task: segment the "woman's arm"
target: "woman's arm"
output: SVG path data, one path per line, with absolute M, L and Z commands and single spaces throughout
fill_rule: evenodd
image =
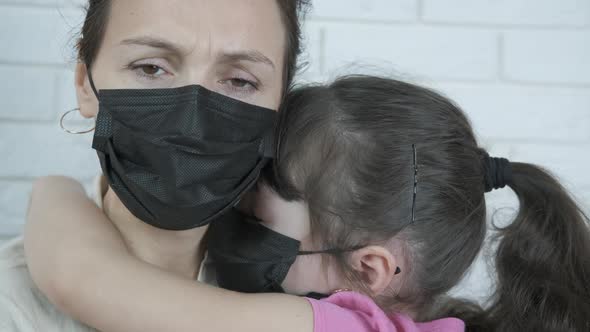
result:
M 86 196 L 80 185 L 73 180 L 62 178 L 46 178 L 37 182 L 34 187 L 25 238 L 27 257 L 34 280 L 56 305 L 74 317 L 100 330 L 112 332 L 117 331 L 254 331 L 258 332 L 273 331 L 313 331 L 313 316 L 311 306 L 306 299 L 282 294 L 242 294 L 216 288 L 174 275 L 137 259 L 128 252 L 118 232 L 102 212 Z
M 122 255 L 127 254 L 127 249 L 118 231 L 98 207 L 89 199 L 80 183 L 70 178 L 53 176 L 39 179 L 34 183 L 28 213 L 24 239 L 27 264 L 33 280 L 52 302 L 67 311 L 66 300 L 70 292 L 77 286 L 68 281 L 68 277 L 75 277 L 75 273 L 82 273 L 89 260 L 99 253 L 103 255 Z

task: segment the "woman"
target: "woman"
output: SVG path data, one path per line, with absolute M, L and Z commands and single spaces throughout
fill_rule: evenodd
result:
M 198 91 L 210 91 L 266 109 L 276 110 L 293 76 L 300 47 L 300 30 L 297 17 L 304 4 L 303 0 L 210 1 L 204 0 L 130 0 L 124 1 L 90 0 L 78 48 L 79 62 L 76 68 L 75 86 L 81 114 L 86 117 L 95 117 L 98 112 L 97 96 L 105 89 L 141 89 L 172 88 L 195 85 L 201 86 Z M 123 189 L 115 191 L 101 177 L 97 198 L 99 205 L 124 238 L 126 244 L 139 259 L 179 275 L 203 279 L 205 274 L 201 270 L 204 253 L 201 242 L 207 227 L 191 228 L 196 225 L 166 225 L 162 218 L 171 208 L 144 206 L 153 220 L 142 220 L 136 215 L 144 215 L 137 208 L 129 211 L 130 202 Z M 40 292 L 32 284 L 23 250 L 23 240 L 18 238 L 5 245 L 0 251 L 0 330 L 27 331 L 84 331 L 88 329 L 57 312 Z M 207 218 L 236 200 L 249 184 L 239 183 L 239 192 L 232 192 L 220 201 L 216 201 Z M 104 171 L 109 171 L 109 184 L 116 183 L 115 177 L 121 174 L 106 166 L 109 154 L 98 149 Z M 257 160 L 251 171 L 260 167 Z M 137 144 L 131 148 L 140 149 L 143 145 Z M 135 150 L 123 152 L 138 154 Z M 211 128 L 219 132 L 224 128 Z M 127 199 L 124 205 L 121 198 Z

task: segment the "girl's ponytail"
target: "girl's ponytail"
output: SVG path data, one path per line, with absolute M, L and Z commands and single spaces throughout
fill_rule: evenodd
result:
M 518 197 L 520 206 L 518 215 L 512 224 L 499 230 L 501 239 L 497 250 L 496 263 L 498 282 L 490 306 L 482 317 L 483 321 L 468 329 L 475 331 L 480 329 L 498 331 L 590 331 L 590 235 L 588 219 L 562 186 L 544 170 L 534 165 L 523 163 L 514 163 L 502 164 L 498 159 L 490 158 L 497 162 L 486 162 L 487 167 L 486 186 L 491 191 L 488 180 L 506 175 L 503 181 L 512 188 Z M 498 169 L 489 169 L 499 165 Z

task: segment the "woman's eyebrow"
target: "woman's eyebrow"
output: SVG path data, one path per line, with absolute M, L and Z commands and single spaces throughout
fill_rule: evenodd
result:
M 185 54 L 188 52 L 180 45 L 178 45 L 164 39 L 159 38 L 155 37 L 145 36 L 131 38 L 121 41 L 120 45 L 128 46 L 133 45 L 145 46 L 155 48 L 166 50 L 172 53 L 179 55 Z
M 222 63 L 234 63 L 244 61 L 248 62 L 264 64 L 270 67 L 275 71 L 275 65 L 272 60 L 260 52 L 256 50 L 246 50 L 244 51 L 224 52 L 221 54 L 219 62 Z
M 161 38 L 146 36 L 142 36 L 138 37 L 130 38 L 120 41 L 120 45 L 126 46 L 133 45 L 145 46 L 153 48 L 162 49 L 174 54 L 179 55 L 187 54 L 190 52 L 182 46 Z M 272 60 L 259 51 L 255 50 L 240 50 L 238 51 L 227 51 L 221 52 L 220 58 L 218 60 L 219 63 L 235 63 L 245 61 L 255 63 L 264 64 L 275 70 L 276 66 Z

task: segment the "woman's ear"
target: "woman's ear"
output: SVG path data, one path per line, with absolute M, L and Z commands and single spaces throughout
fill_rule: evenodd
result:
M 386 288 L 390 286 L 394 278 L 400 272 L 398 264 L 402 261 L 397 259 L 390 251 L 383 247 L 379 246 L 368 246 L 355 251 L 351 256 L 351 267 L 361 276 L 362 281 L 373 294 L 375 296 L 384 292 Z
M 80 62 L 76 64 L 75 75 L 75 86 L 79 109 L 82 116 L 86 118 L 92 118 L 97 116 L 98 110 L 98 101 L 90 85 L 86 64 Z

